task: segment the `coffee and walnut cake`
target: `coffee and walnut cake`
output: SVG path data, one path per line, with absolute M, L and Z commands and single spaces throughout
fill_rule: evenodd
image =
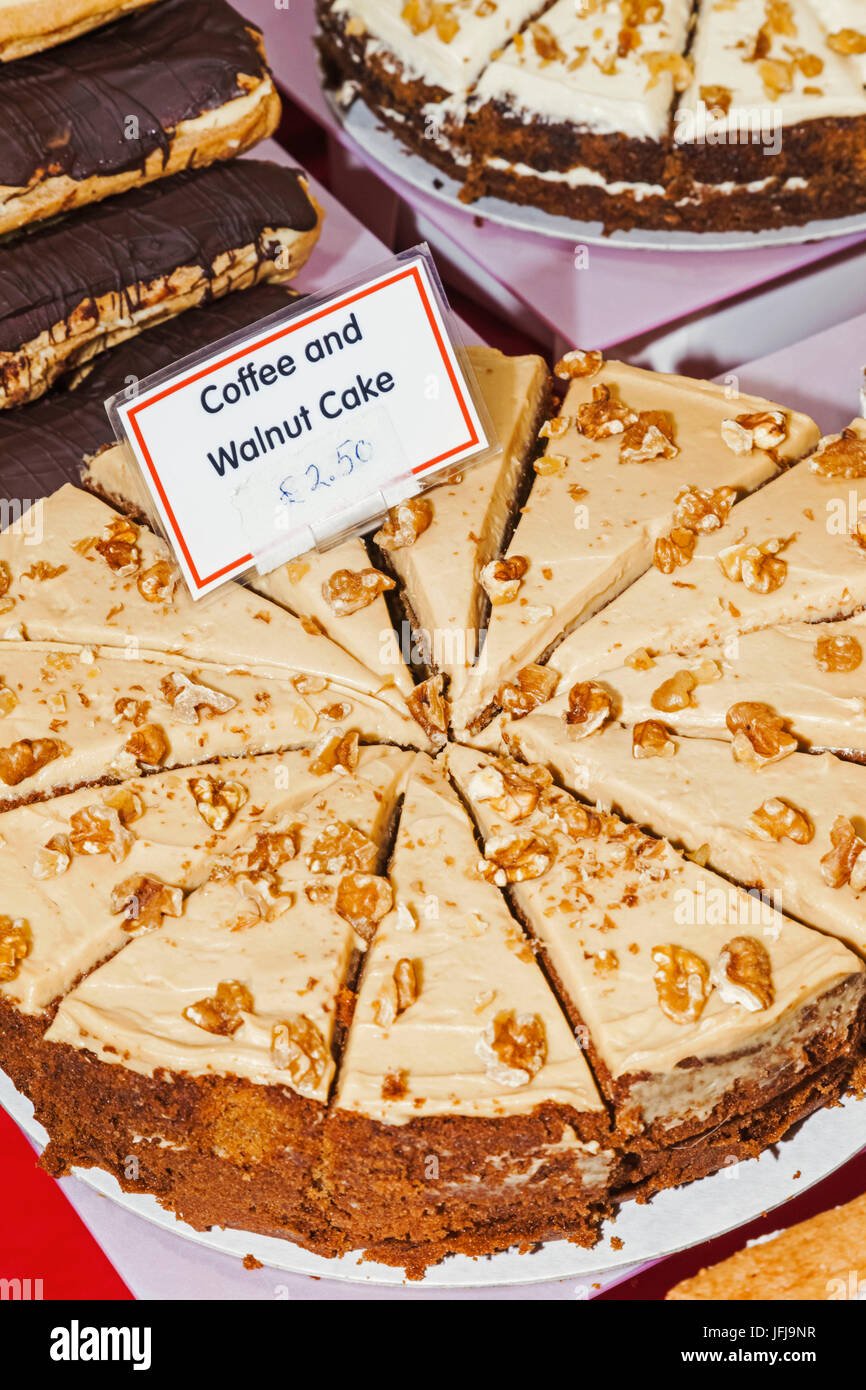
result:
M 866 21 L 861 0 L 515 0 L 319 0 L 319 43 L 326 81 L 346 104 L 359 97 L 404 144 L 461 182 L 465 202 L 487 194 L 616 229 L 755 230 L 850 214 L 866 208 Z
M 106 441 L 87 394 L 66 393 L 72 437 L 88 442 L 84 490 L 68 482 L 0 533 L 0 1061 L 48 1131 L 47 1170 L 99 1166 L 200 1229 L 226 1225 L 283 1237 L 329 1257 L 356 1250 L 415 1274 L 452 1253 L 483 1254 L 560 1237 L 591 1247 L 619 1206 L 757 1155 L 804 1117 L 860 1085 L 865 1018 L 866 716 L 857 685 L 866 639 L 866 550 L 856 503 L 866 478 L 866 424 L 822 440 L 813 421 L 778 404 L 572 352 L 556 365 L 558 406 L 543 362 L 476 349 L 472 356 L 500 441 L 495 458 L 393 509 L 379 531 L 192 604 L 166 544 L 150 529 L 128 454 Z M 406 651 L 390 617 L 462 638 Z

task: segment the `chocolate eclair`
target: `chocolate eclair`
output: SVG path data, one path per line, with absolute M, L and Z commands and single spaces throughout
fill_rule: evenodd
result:
M 24 59 L 0 73 L 0 234 L 194 166 L 230 158 L 274 132 L 281 106 L 265 58 L 261 34 L 220 0 L 165 0 L 47 54 Z
M 8 62 L 70 41 L 96 28 L 101 27 L 135 10 L 154 4 L 156 0 L 110 0 L 0 0 L 0 62 Z
M 204 301 L 263 281 L 288 281 L 306 261 L 319 234 L 322 212 L 309 192 L 302 172 L 265 161 L 246 160 L 176 175 L 152 189 L 137 189 L 22 237 L 0 249 L 0 409 L 37 399 L 61 376 L 112 345 Z

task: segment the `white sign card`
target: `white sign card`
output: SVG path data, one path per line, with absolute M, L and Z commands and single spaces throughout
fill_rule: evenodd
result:
M 492 432 L 475 382 L 454 336 L 450 313 L 428 250 L 421 245 L 354 282 L 303 300 L 151 377 L 105 403 L 116 434 L 128 442 L 193 598 L 256 567 L 262 574 L 312 547 L 323 548 L 373 525 L 389 507 L 492 451 Z

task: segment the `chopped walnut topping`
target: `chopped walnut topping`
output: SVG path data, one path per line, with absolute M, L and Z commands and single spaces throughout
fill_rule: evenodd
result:
M 737 496 L 737 489 L 725 485 L 711 490 L 690 486 L 680 490 L 675 499 L 674 525 L 701 534 L 711 533 L 725 525 Z
M 654 545 L 653 564 L 662 574 L 672 574 L 678 567 L 690 564 L 696 546 L 697 538 L 695 532 L 683 527 L 674 527 L 668 536 L 657 537 Z
M 349 730 L 342 735 L 338 730 L 328 736 L 315 748 L 316 756 L 309 766 L 314 775 L 321 776 L 339 770 L 348 774 L 354 773 L 359 763 L 359 734 L 357 730 Z
M 564 437 L 573 423 L 572 418 L 567 416 L 556 416 L 545 421 L 539 431 L 539 438 L 552 439 L 558 439 Z
M 533 812 L 538 805 L 542 794 L 552 783 L 552 776 L 545 768 L 526 766 L 501 761 L 498 765 L 487 765 L 472 775 L 468 787 L 469 797 L 488 802 L 497 814 L 510 822 L 520 821 Z
M 12 576 L 8 564 L 4 561 L 0 561 L 0 598 L 6 598 L 12 585 Z
M 481 569 L 479 577 L 481 585 L 487 594 L 493 607 L 513 602 L 517 597 L 522 580 L 529 568 L 529 560 L 523 556 L 514 556 L 509 558 L 491 561 Z
M 663 73 L 670 73 L 675 92 L 684 92 L 692 82 L 693 72 L 690 60 L 678 52 L 648 52 L 642 55 L 650 71 L 650 79 L 647 85 L 648 90 L 655 86 Z
M 700 1018 L 710 993 L 710 971 L 705 961 L 698 955 L 680 945 L 667 944 L 653 947 L 652 958 L 655 965 L 654 979 L 660 1008 L 667 1018 L 678 1024 L 693 1023 Z
M 140 594 L 147 602 L 169 604 L 172 600 L 178 583 L 177 574 L 167 560 L 160 560 L 140 573 L 137 582 L 137 587 Z
M 404 548 L 413 545 L 432 523 L 433 509 L 431 502 L 423 497 L 407 498 L 390 509 L 387 519 L 382 527 L 373 538 L 382 549 L 389 550 Z
M 531 1013 L 518 1014 L 512 1010 L 499 1012 L 486 1027 L 476 1046 L 477 1055 L 484 1061 L 487 1075 L 498 1084 L 513 1087 L 528 1085 L 546 1063 L 547 1045 L 545 1024 L 539 1015 Z
M 144 813 L 144 804 L 140 794 L 128 787 L 119 787 L 106 795 L 103 799 L 106 806 L 117 811 L 121 824 L 128 825 L 141 817 Z
M 722 85 L 715 84 L 713 85 L 702 85 L 699 90 L 700 99 L 712 114 L 724 116 L 728 114 L 733 100 L 733 94 L 730 89 Z
M 232 1036 L 240 1029 L 244 1021 L 242 1013 L 254 1013 L 253 998 L 246 986 L 236 980 L 219 982 L 214 996 L 199 1001 L 183 1010 L 183 1018 L 202 1029 L 218 1036 Z
M 827 35 L 827 44 L 833 51 L 846 56 L 862 54 L 866 53 L 866 34 L 851 28 L 845 28 Z
M 2 683 L 2 679 L 0 679 L 0 718 L 6 717 L 13 712 L 18 705 L 18 697 L 12 689 Z
M 0 748 L 0 782 L 8 786 L 15 786 L 35 775 L 45 766 L 70 751 L 62 741 L 52 738 L 21 739 L 4 748 Z
M 166 733 L 159 724 L 144 724 L 132 733 L 124 746 L 124 751 L 129 753 L 141 766 L 156 767 L 164 763 L 170 752 L 170 747 Z
M 495 700 L 507 716 L 513 720 L 521 719 L 553 697 L 559 681 L 559 674 L 550 668 L 532 663 L 520 670 L 512 682 L 503 682 L 496 693 Z
M 733 736 L 733 752 L 735 760 L 755 767 L 759 767 L 782 760 L 797 750 L 797 739 L 786 729 L 784 719 L 765 703 L 745 701 L 734 704 L 726 713 L 726 726 Z
M 810 843 L 814 836 L 814 828 L 807 814 L 783 799 L 771 798 L 766 800 L 752 813 L 747 823 L 747 831 L 757 838 L 777 842 L 786 838 L 801 846 Z
M 814 650 L 815 660 L 820 669 L 828 673 L 849 673 L 859 668 L 863 658 L 862 646 L 856 638 L 850 635 L 825 636 L 819 637 Z
M 32 564 L 28 570 L 22 573 L 21 579 L 38 582 L 42 582 L 56 578 L 67 572 L 67 565 L 53 566 L 45 561 L 37 561 Z
M 343 877 L 338 885 L 335 904 L 336 910 L 359 934 L 366 941 L 371 940 L 377 924 L 392 907 L 393 893 L 390 882 L 386 878 L 368 873 L 354 872 Z
M 202 712 L 208 717 L 226 713 L 236 708 L 238 702 L 235 698 L 216 691 L 203 684 L 193 682 L 185 673 L 174 671 L 162 680 L 161 689 L 164 697 L 171 706 L 175 718 L 181 723 L 193 725 L 199 723 L 199 717 Z
M 717 560 L 724 575 L 732 582 L 740 582 L 751 592 L 766 594 L 776 591 L 786 582 L 788 569 L 787 562 L 780 557 L 780 552 L 790 544 L 792 538 L 773 538 L 760 544 L 738 545 L 725 548 L 718 553 Z
M 343 821 L 335 821 L 325 827 L 324 831 L 317 837 L 307 858 L 308 866 L 312 873 L 333 874 L 343 874 L 352 871 L 371 873 L 375 870 L 378 858 L 377 847 L 363 832 Z
M 128 855 L 136 837 L 122 822 L 116 808 L 97 803 L 82 808 L 70 816 L 68 841 L 75 855 L 97 855 L 108 854 L 114 863 L 119 863 Z
M 826 479 L 858 479 L 866 477 L 866 439 L 861 438 L 854 430 L 847 429 L 837 436 L 831 436 L 821 441 L 809 464 L 809 470 Z
M 594 376 L 599 372 L 604 364 L 603 354 L 597 350 L 585 350 L 575 349 L 566 353 L 555 365 L 554 372 L 559 379 L 570 380 Z
M 624 664 L 630 668 L 637 671 L 643 671 L 654 668 L 657 663 L 650 652 L 647 648 L 639 648 L 626 657 Z
M 747 455 L 756 449 L 772 451 L 788 438 L 788 414 L 780 409 L 741 415 L 723 420 L 721 426 L 721 436 L 728 448 L 738 455 Z
M 668 713 L 680 711 L 695 704 L 691 695 L 699 683 L 692 671 L 680 670 L 663 683 L 652 693 L 651 704 L 654 709 Z
M 179 918 L 183 912 L 183 893 L 181 888 L 169 885 L 154 875 L 136 874 L 116 885 L 112 891 L 110 902 L 112 913 L 123 915 L 123 930 L 129 932 L 154 930 L 162 926 L 165 917 Z
M 676 743 L 663 723 L 654 719 L 640 722 L 634 726 L 633 733 L 632 753 L 634 758 L 641 759 L 652 757 L 660 757 L 669 758 L 675 756 L 677 749 Z
M 112 571 L 122 578 L 130 577 L 138 571 L 141 561 L 141 553 L 137 543 L 140 529 L 126 518 L 118 518 L 107 524 L 102 540 L 97 541 L 94 548 L 102 557 Z
M 633 464 L 652 461 L 659 458 L 672 459 L 679 455 L 679 449 L 674 441 L 672 424 L 667 414 L 662 411 L 649 410 L 639 412 L 635 421 L 625 428 L 620 447 L 620 463 Z
M 0 915 L 0 983 L 7 983 L 17 978 L 23 961 L 32 951 L 32 935 L 29 923 L 25 918 L 12 918 L 7 915 Z
M 740 1005 L 750 1012 L 762 1011 L 772 1006 L 775 996 L 770 958 L 765 946 L 756 938 L 749 936 L 738 936 L 726 943 L 712 972 L 711 979 L 725 1003 Z
M 291 683 L 299 694 L 306 696 L 324 692 L 328 687 L 329 682 L 324 677 L 307 674 L 291 677 Z
M 273 1026 L 271 1036 L 271 1052 L 275 1065 L 280 1069 L 288 1072 L 296 1089 L 303 1094 L 313 1094 L 320 1086 L 326 1074 L 330 1060 L 330 1052 L 322 1033 L 309 1017 L 299 1013 L 281 1021 Z
M 59 876 L 66 872 L 70 865 L 72 857 L 72 849 L 67 836 L 58 834 L 51 837 L 46 844 L 37 851 L 32 870 L 32 876 L 38 880 L 45 880 Z
M 212 831 L 222 832 L 230 825 L 239 811 L 248 800 L 248 791 L 245 785 L 238 781 L 224 779 L 217 776 L 203 775 L 188 779 L 188 786 L 195 802 L 198 813 Z
M 412 716 L 424 731 L 435 747 L 443 747 L 447 739 L 449 716 L 448 706 L 443 693 L 444 678 L 441 673 L 417 685 L 407 698 L 406 703 Z
M 433 27 L 440 41 L 446 44 L 451 42 L 459 31 L 459 22 L 453 12 L 453 5 L 446 0 L 406 0 L 401 12 L 402 19 L 407 23 L 414 34 L 420 34 Z
M 568 710 L 563 714 L 569 736 L 574 739 L 582 739 L 599 730 L 612 716 L 613 708 L 611 694 L 601 685 L 592 681 L 576 683 L 568 693 Z
M 534 49 L 543 64 L 558 60 L 564 61 L 566 55 L 560 47 L 555 35 L 548 26 L 541 22 L 536 22 L 530 25 L 530 32 Z
M 541 477 L 554 476 L 564 473 L 568 465 L 568 458 L 564 455 L 549 452 L 545 452 L 533 461 L 533 468 L 536 474 Z
M 373 1005 L 375 1021 L 380 1028 L 390 1028 L 399 1016 L 415 1003 L 419 994 L 417 972 L 414 964 L 409 958 L 401 958 L 396 964 L 391 978 L 387 981 Z
M 554 856 L 553 844 L 528 831 L 509 838 L 502 836 L 492 836 L 485 842 L 484 857 L 479 864 L 481 875 L 499 887 L 541 877 L 549 868 Z
M 830 888 L 837 889 L 849 884 L 857 893 L 866 887 L 866 842 L 859 836 L 852 821 L 841 815 L 836 818 L 830 832 L 831 848 L 820 860 L 822 876 Z
M 383 593 L 395 587 L 395 581 L 377 569 L 371 567 L 358 571 L 340 569 L 334 572 L 322 586 L 323 597 L 338 617 L 350 615 L 369 606 Z
M 254 874 L 272 874 L 277 872 L 282 866 L 296 857 L 298 850 L 298 827 L 293 827 L 283 831 L 267 831 L 257 834 L 254 844 L 244 855 L 245 866 L 248 872 Z
M 609 387 L 605 385 L 600 385 L 593 388 L 591 401 L 578 405 L 576 417 L 576 426 L 579 432 L 591 439 L 598 440 L 624 433 L 627 428 L 637 422 L 638 415 L 626 405 L 613 396 Z

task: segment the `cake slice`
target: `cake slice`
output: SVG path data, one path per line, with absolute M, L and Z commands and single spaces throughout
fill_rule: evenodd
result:
M 140 927 L 133 940 L 62 999 L 43 1046 L 51 1056 L 52 1086 L 36 1106 L 52 1137 L 42 1161 L 55 1174 L 92 1163 L 109 1168 L 130 1191 L 152 1191 L 194 1227 L 236 1225 L 332 1251 L 326 1213 L 313 1184 L 324 1112 L 334 1074 L 338 1027 L 354 962 L 390 901 L 390 887 L 378 874 L 386 859 L 389 825 L 407 755 L 368 757 L 364 773 L 338 779 L 311 800 L 295 804 L 231 845 L 222 844 L 208 881 L 181 904 L 175 920 Z
M 455 744 L 448 749 L 448 765 L 477 820 L 484 842 L 482 872 L 507 888 L 521 917 L 539 943 L 575 1026 L 582 1026 L 593 1071 L 624 1135 L 665 1149 L 736 1120 L 727 1133 L 735 1139 L 762 1136 L 754 1152 L 769 1141 L 764 1122 L 780 1131 L 844 1085 L 854 1065 L 866 988 L 866 973 L 860 961 L 840 943 L 776 913 L 764 913 L 759 901 L 679 854 L 672 846 L 609 813 L 590 809 L 554 784 L 547 770 L 499 760 Z M 700 1146 L 691 1145 L 695 1170 L 683 1173 L 671 1157 L 673 1180 L 700 1172 Z
M 728 715 L 732 707 L 743 702 L 758 702 L 780 714 L 801 748 L 814 751 L 827 749 L 866 761 L 866 704 L 863 685 L 863 650 L 866 643 L 866 614 L 861 612 L 847 619 L 817 623 L 793 623 L 754 631 L 720 644 L 651 658 L 646 652 L 633 656 L 630 663 L 605 672 L 598 683 L 610 695 L 617 720 L 630 727 L 648 720 L 660 720 L 675 734 L 731 740 L 737 729 L 729 727 Z M 557 696 L 550 710 L 564 713 L 568 701 Z
M 404 532 L 392 536 L 393 525 L 376 535 L 401 583 L 420 656 L 429 666 L 447 676 L 449 694 L 452 698 L 461 690 L 480 647 L 490 599 L 483 587 L 487 567 L 497 560 L 516 508 L 527 462 L 549 402 L 549 375 L 543 361 L 537 356 L 508 357 L 491 348 L 470 346 L 466 352 L 477 379 L 500 446 L 496 456 L 426 494 L 428 525 L 408 544 L 402 544 Z
M 550 694 L 531 667 L 577 624 L 583 623 L 652 565 L 655 544 L 673 527 L 695 540 L 691 527 L 706 529 L 722 522 L 739 492 L 752 490 L 774 475 L 781 464 L 801 457 L 817 443 L 818 430 L 809 419 L 755 398 L 738 397 L 734 406 L 721 388 L 702 382 L 651 373 L 615 362 L 603 363 L 600 354 L 577 352 L 566 356 L 557 370 L 574 376 L 557 418 L 546 425 L 547 449 L 535 465 L 537 477 L 505 555 L 512 572 L 510 584 L 495 603 L 480 661 L 453 709 L 455 729 L 478 726 L 497 704 L 521 708 Z M 732 413 L 773 417 L 774 424 L 737 453 L 724 442 L 722 426 Z
M 795 1225 L 769 1238 L 763 1236 L 732 1256 L 677 1284 L 665 1297 L 674 1301 L 836 1301 L 863 1300 L 866 1286 L 862 1277 L 863 1251 L 866 1246 L 866 1195 Z
M 0 0 L 0 61 L 7 62 L 62 44 L 155 2 L 155 0 L 64 0 L 61 10 L 53 0 L 36 3 L 32 0 Z
M 363 727 L 366 737 L 416 747 L 427 746 L 418 724 L 380 700 L 330 683 L 321 690 L 305 691 L 305 677 L 297 683 L 265 679 L 238 670 L 179 658 L 169 661 L 131 661 L 116 651 L 39 642 L 0 642 L 0 812 L 22 802 L 46 799 L 85 784 L 107 784 L 148 772 L 197 763 L 212 757 L 256 754 L 337 742 Z
M 655 547 L 653 566 L 630 589 L 568 638 L 557 651 L 554 664 L 561 675 L 560 691 L 576 680 L 591 679 L 622 664 L 637 651 L 658 652 L 687 649 L 781 623 L 844 618 L 866 605 L 866 521 L 858 530 L 866 503 L 866 422 L 857 420 L 843 434 L 825 437 L 814 454 L 732 508 L 723 524 L 682 547 L 674 530 Z M 741 399 L 729 438 L 740 449 L 753 428 L 742 424 Z
M 477 1254 L 561 1234 L 591 1245 L 616 1160 L 605 1148 L 607 1116 L 582 1054 L 518 924 L 513 920 L 497 887 L 482 876 L 472 825 L 442 769 L 420 754 L 407 786 L 390 873 L 395 909 L 382 920 L 367 955 L 325 1138 L 324 1180 L 332 1219 L 352 1245 L 361 1243 L 381 1260 L 417 1269 L 455 1249 Z
M 866 846 L 861 836 L 863 807 L 866 802 L 866 768 L 833 755 L 795 752 L 796 743 L 769 710 L 752 704 L 734 743 L 713 739 L 671 737 L 662 721 L 627 728 L 613 722 L 584 738 L 571 740 L 561 720 L 543 711 L 516 726 L 508 741 L 522 756 L 551 768 L 564 783 L 589 799 L 614 808 L 696 854 L 712 868 L 749 887 L 755 887 L 788 914 L 837 937 L 866 955 L 864 904 L 866 858 L 858 870 L 857 857 Z

